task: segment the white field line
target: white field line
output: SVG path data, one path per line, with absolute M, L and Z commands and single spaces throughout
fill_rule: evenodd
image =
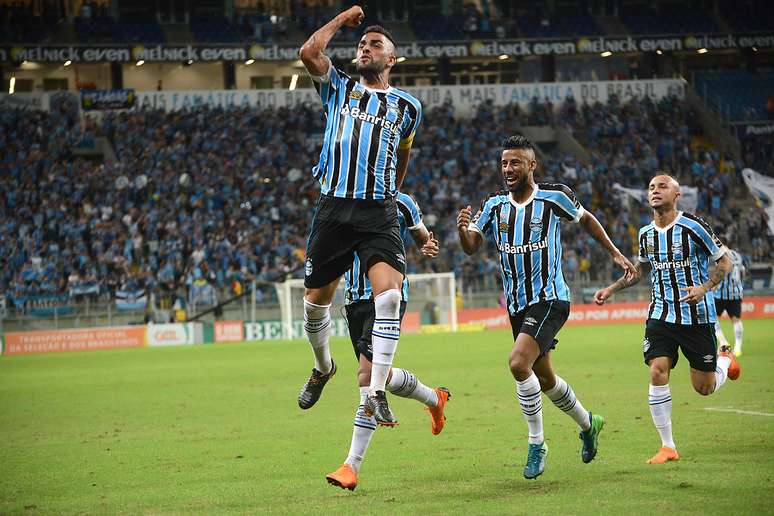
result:
M 703 410 L 718 412 L 726 412 L 747 415 L 759 416 L 770 417 L 774 417 L 774 413 L 768 413 L 762 412 L 741 410 L 729 408 L 718 408 L 708 407 Z

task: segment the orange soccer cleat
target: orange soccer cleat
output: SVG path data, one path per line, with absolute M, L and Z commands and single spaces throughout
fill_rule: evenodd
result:
M 357 486 L 358 478 L 357 474 L 350 465 L 345 463 L 340 466 L 336 471 L 325 476 L 329 484 L 353 491 Z
M 663 464 L 669 461 L 678 461 L 680 457 L 676 450 L 669 447 L 663 446 L 654 456 L 647 461 L 648 464 Z
M 730 364 L 728 370 L 728 378 L 733 381 L 738 379 L 741 373 L 741 368 L 733 352 L 727 347 L 722 347 L 718 354 L 720 356 L 724 356 L 730 358 Z
M 451 395 L 448 389 L 444 387 L 439 387 L 434 389 L 438 397 L 438 404 L 433 407 L 427 407 L 426 409 L 429 413 L 431 417 L 431 431 L 434 436 L 440 434 L 444 427 L 446 418 L 444 412 L 445 406 L 451 396 Z

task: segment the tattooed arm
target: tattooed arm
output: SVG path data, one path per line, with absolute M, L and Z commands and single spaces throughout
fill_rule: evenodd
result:
M 711 271 L 709 280 L 702 284 L 697 286 L 691 286 L 681 290 L 686 293 L 679 301 L 685 301 L 691 304 L 697 303 L 703 299 L 707 292 L 722 282 L 723 278 L 732 270 L 732 262 L 727 252 L 715 264 Z
M 595 304 L 601 305 L 605 303 L 614 293 L 639 283 L 643 275 L 647 271 L 643 270 L 650 267 L 649 262 L 641 262 L 637 261 L 634 265 L 634 271 L 632 275 L 626 274 L 610 285 L 609 286 L 599 290 L 594 295 Z

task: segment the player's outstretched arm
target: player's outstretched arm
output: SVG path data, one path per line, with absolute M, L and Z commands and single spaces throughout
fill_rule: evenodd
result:
M 625 275 L 620 278 L 609 286 L 599 290 L 594 295 L 594 299 L 597 305 L 603 305 L 613 294 L 619 291 L 632 286 L 640 282 L 645 268 L 650 266 L 649 263 L 637 262 L 634 266 L 634 271 L 631 276 Z
M 302 46 L 299 52 L 299 57 L 308 71 L 313 76 L 322 76 L 326 74 L 330 65 L 330 59 L 323 53 L 331 39 L 342 26 L 353 27 L 357 27 L 364 20 L 364 13 L 360 6 L 356 5 L 342 12 L 310 36 L 310 37 Z
M 481 234 L 475 231 L 470 231 L 469 226 L 471 222 L 472 210 L 470 206 L 468 206 L 460 210 L 457 219 L 457 225 L 460 242 L 464 252 L 469 255 L 474 254 L 479 248 L 482 242 L 482 238 Z
M 703 284 L 696 286 L 690 286 L 681 290 L 686 294 L 678 300 L 682 302 L 684 301 L 693 304 L 700 302 L 709 291 L 716 286 L 721 283 L 724 278 L 732 269 L 732 261 L 726 252 L 716 263 L 716 265 L 711 270 L 709 279 Z
M 628 258 L 622 254 L 611 240 L 606 232 L 594 215 L 588 211 L 585 211 L 579 222 L 586 232 L 592 236 L 596 241 L 605 248 L 612 257 L 614 262 L 624 270 L 625 278 L 631 279 L 635 273 L 635 267 Z

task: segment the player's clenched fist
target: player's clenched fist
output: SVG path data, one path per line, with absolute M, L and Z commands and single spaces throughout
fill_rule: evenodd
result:
M 459 230 L 467 229 L 471 221 L 472 210 L 469 205 L 462 209 L 459 213 L 457 219 L 457 226 Z
M 364 14 L 363 10 L 360 6 L 356 5 L 343 12 L 339 15 L 343 21 L 343 24 L 348 27 L 355 27 L 359 26 L 362 22 L 364 18 Z

